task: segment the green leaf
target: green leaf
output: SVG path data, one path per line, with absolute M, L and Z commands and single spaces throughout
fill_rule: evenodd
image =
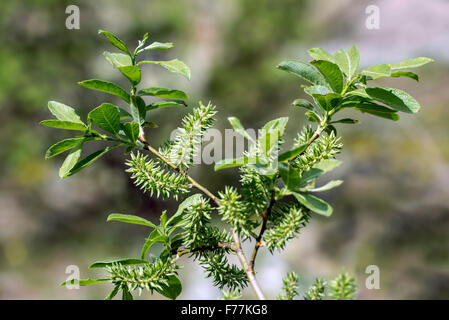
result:
M 124 67 L 119 67 L 117 68 L 125 77 L 129 79 L 130 82 L 134 85 L 136 85 L 140 83 L 141 79 L 141 70 L 136 66 L 122 66 Z
M 362 70 L 362 74 L 370 77 L 374 80 L 379 78 L 388 77 L 389 77 L 391 73 L 391 69 L 390 65 L 384 64 L 380 64 L 373 66 L 366 69 Z
M 305 113 L 306 116 L 308 121 L 319 123 L 321 122 L 319 121 L 321 121 L 319 117 L 316 113 L 312 111 L 309 111 Z
M 126 46 L 118 37 L 111 33 L 107 31 L 103 30 L 99 30 L 99 34 L 103 34 L 108 40 L 110 43 L 122 51 L 130 55 L 131 55 L 127 47 Z
M 255 143 L 255 141 L 246 131 L 242 125 L 239 119 L 235 117 L 228 117 L 228 120 L 236 132 L 244 137 L 248 140 L 254 143 Z
M 112 300 L 117 294 L 120 288 L 120 285 L 116 285 L 113 289 L 105 299 L 106 300 Z
M 72 175 L 78 172 L 91 164 L 99 158 L 106 153 L 119 145 L 112 145 L 114 146 L 109 146 L 105 148 L 99 150 L 87 156 L 83 159 L 75 164 L 71 170 L 64 176 L 64 178 Z
M 152 43 L 146 47 L 140 50 L 139 52 L 149 50 L 155 50 L 153 49 L 162 50 L 166 50 L 170 49 L 174 47 L 174 44 L 172 43 L 166 43 L 154 42 Z
M 81 123 L 57 120 L 44 120 L 39 123 L 42 125 L 55 128 L 68 130 L 85 131 L 87 130 L 87 126 Z
M 323 75 L 314 67 L 301 61 L 289 60 L 288 61 L 284 61 L 280 63 L 277 67 L 278 69 L 286 71 L 292 73 L 309 82 L 315 85 L 321 85 L 326 86 L 327 82 Z
M 84 143 L 84 140 L 82 140 L 71 150 L 69 154 L 65 159 L 59 171 L 59 175 L 61 178 L 65 178 L 68 173 L 76 164 L 81 155 L 83 143 Z
M 173 300 L 177 298 L 180 294 L 182 291 L 182 286 L 180 281 L 176 276 L 172 275 L 171 275 L 169 276 L 168 277 L 168 281 L 167 285 L 162 285 L 162 288 L 157 290 L 158 292 L 168 298 Z
M 359 123 L 359 121 L 355 119 L 347 118 L 342 118 L 344 119 L 340 119 L 335 121 L 330 122 L 333 124 L 337 123 L 348 124 L 355 124 Z
M 435 60 L 425 57 L 417 57 L 419 58 L 415 58 L 402 61 L 402 62 L 390 64 L 391 70 L 393 71 L 407 69 L 416 68 L 422 66 L 426 64 L 434 61 Z
M 156 229 L 152 231 L 148 237 L 142 249 L 141 254 L 141 259 L 145 259 L 145 257 L 148 251 L 152 246 L 154 244 L 158 242 L 163 243 L 165 243 L 165 241 L 167 237 L 162 236 Z
M 107 222 L 112 221 L 117 221 L 127 223 L 142 225 L 149 227 L 155 228 L 155 229 L 159 228 L 156 225 L 149 221 L 145 219 L 138 216 L 125 214 L 113 213 L 108 216 L 107 221 Z
M 189 99 L 188 95 L 182 91 L 178 90 L 171 89 L 158 87 L 149 87 L 151 88 L 147 88 L 140 90 L 139 89 L 138 95 L 141 96 L 153 96 L 170 99 L 181 99 L 179 100 Z
M 311 64 L 315 66 L 321 73 L 325 78 L 327 82 L 333 90 L 334 92 L 339 93 L 343 90 L 343 76 L 341 71 L 339 67 L 335 64 L 331 62 L 323 60 L 311 61 Z
M 407 113 L 415 113 L 419 111 L 420 107 L 419 103 L 411 96 L 407 93 L 401 90 L 392 88 L 384 88 L 377 87 L 373 88 L 366 88 L 365 90 L 368 95 L 373 99 L 383 103 L 388 106 L 389 106 L 395 110 L 400 111 Z
M 169 226 L 175 226 L 182 220 L 181 216 L 185 209 L 186 209 L 201 198 L 202 194 L 195 194 L 191 196 L 190 196 L 184 200 L 181 204 L 180 203 L 176 212 L 172 217 L 168 219 L 167 224 Z
M 121 127 L 123 130 L 128 139 L 133 143 L 135 143 L 137 140 L 139 135 L 140 129 L 140 127 L 138 123 L 134 122 L 127 122 L 121 124 Z
M 132 115 L 127 111 L 122 108 L 118 107 L 117 108 L 119 113 L 120 119 L 121 120 L 123 120 L 132 118 Z
M 323 160 L 307 171 L 305 171 L 302 175 L 300 184 L 303 185 L 334 169 L 339 166 L 342 162 L 338 160 L 332 159 L 327 159 Z
M 299 186 L 301 181 L 301 177 L 297 170 L 289 165 L 289 164 L 280 162 L 278 165 L 279 172 L 283 182 L 289 190 L 294 190 Z
M 106 51 L 103 54 L 108 61 L 115 67 L 117 68 L 121 67 L 130 66 L 132 65 L 132 60 L 130 56 L 126 54 L 118 53 L 113 53 Z
M 76 113 L 76 112 L 73 108 L 58 102 L 54 101 L 49 101 L 48 104 L 48 108 L 50 111 L 58 120 L 82 124 L 84 125 L 80 118 Z
M 133 300 L 133 297 L 128 288 L 128 287 L 124 286 L 126 287 L 122 287 L 122 300 Z
M 260 136 L 258 140 L 261 151 L 265 153 L 263 154 L 267 157 L 271 156 L 272 153 L 277 146 L 279 146 L 279 142 L 284 133 L 285 128 L 288 121 L 288 117 L 281 117 L 270 121 L 265 124 L 261 130 Z
M 322 48 L 312 48 L 308 50 L 309 55 L 315 60 L 325 60 L 330 62 L 335 63 L 335 60 L 333 56 Z
M 167 69 L 168 71 L 182 75 L 188 79 L 190 79 L 191 73 L 190 68 L 183 62 L 177 59 L 172 59 L 174 60 L 166 61 L 142 61 L 138 63 L 138 65 L 145 64 L 152 64 L 159 65 Z
M 118 108 L 116 106 L 109 103 L 104 103 L 99 106 L 91 111 L 88 116 L 88 120 L 89 119 L 100 128 L 109 132 L 116 135 L 120 129 L 120 116 Z
M 292 105 L 299 107 L 301 107 L 307 109 L 314 112 L 315 108 L 308 100 L 302 99 L 297 99 L 293 101 Z
M 304 144 L 299 146 L 281 154 L 280 156 L 279 154 L 278 161 L 281 162 L 288 161 L 294 159 L 304 151 L 306 150 L 309 145 L 310 144 L 306 143 Z
M 215 163 L 214 170 L 217 171 L 223 169 L 237 166 L 241 166 L 249 163 L 249 158 L 245 157 L 239 157 L 241 158 L 231 159 L 224 159 L 219 161 Z
M 321 192 L 330 190 L 341 185 L 344 182 L 341 180 L 333 180 L 320 187 L 316 188 L 310 188 L 305 191 L 312 192 Z
M 134 121 L 140 124 L 144 124 L 146 117 L 146 110 L 147 112 L 145 101 L 139 96 L 132 96 L 131 99 L 130 109 L 132 117 Z
M 391 73 L 390 77 L 407 77 L 413 79 L 417 81 L 419 81 L 419 76 L 415 73 L 408 71 L 398 71 Z
M 187 106 L 185 102 L 181 100 L 171 100 L 167 101 L 160 101 L 149 104 L 151 105 L 146 106 L 147 111 L 161 108 L 170 107 L 185 107 Z
M 111 82 L 95 79 L 90 79 L 92 80 L 87 80 L 79 82 L 80 85 L 87 88 L 112 94 L 117 96 L 123 99 L 125 102 L 130 103 L 130 96 L 125 90 L 121 88 L 117 85 Z
M 293 194 L 297 200 L 299 202 L 307 208 L 316 213 L 327 217 L 331 216 L 333 210 L 331 206 L 326 202 L 325 201 L 310 194 L 294 193 Z
M 397 111 L 385 107 L 377 104 L 368 102 L 369 103 L 362 103 L 352 106 L 355 109 L 360 111 L 364 113 L 368 113 L 376 116 L 395 121 L 399 120 L 400 116 L 396 113 Z
M 125 259 L 116 260 L 110 261 L 99 261 L 94 263 L 89 266 L 89 268 L 103 268 L 114 265 L 114 264 L 127 265 L 131 265 L 146 264 L 149 262 L 148 261 L 140 259 L 131 258 L 127 258 Z
M 64 282 L 60 284 L 60 286 L 64 286 L 68 284 L 73 284 L 71 285 L 77 284 L 74 282 L 78 280 L 78 284 L 81 286 L 85 286 L 95 284 L 103 283 L 109 281 L 109 279 L 92 279 L 88 278 L 90 279 L 73 279 L 69 281 L 64 281 Z
M 355 45 L 347 50 L 338 50 L 334 55 L 337 64 L 346 76 L 348 81 L 352 79 L 357 70 L 359 63 L 359 51 Z
M 45 159 L 48 159 L 61 153 L 73 148 L 79 144 L 79 143 L 85 139 L 86 138 L 80 137 L 78 138 L 71 138 L 60 141 L 53 145 L 47 150 L 45 155 Z

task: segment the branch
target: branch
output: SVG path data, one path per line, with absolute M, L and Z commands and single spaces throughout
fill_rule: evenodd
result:
M 212 194 L 209 190 L 200 184 L 181 169 L 169 162 L 167 158 L 151 146 L 146 140 L 143 134 L 139 134 L 139 139 L 144 145 L 146 150 L 152 153 L 160 159 L 174 170 L 181 174 L 185 175 L 187 179 L 191 182 L 192 186 L 202 192 L 207 196 L 219 207 L 220 205 L 218 201 L 216 196 Z M 264 294 L 262 292 L 255 276 L 254 270 L 248 265 L 247 259 L 242 249 L 239 236 L 237 232 L 233 229 L 233 236 L 235 247 L 235 251 L 246 274 L 251 285 L 257 296 L 261 300 L 265 300 Z

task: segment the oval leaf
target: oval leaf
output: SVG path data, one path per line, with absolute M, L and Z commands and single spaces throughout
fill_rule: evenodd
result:
M 316 213 L 328 217 L 332 214 L 333 209 L 332 208 L 328 203 L 321 199 L 309 194 L 295 193 L 293 193 L 293 194 L 297 200 L 299 202 L 307 208 Z
M 44 120 L 39 123 L 42 125 L 55 128 L 69 130 L 84 131 L 88 128 L 87 127 L 86 125 L 82 123 L 66 121 L 56 120 Z
M 116 106 L 109 103 L 104 103 L 99 106 L 91 111 L 88 116 L 89 119 L 100 128 L 116 135 L 120 129 L 120 116 L 118 108 Z
M 420 107 L 419 103 L 410 95 L 402 90 L 391 88 L 383 88 L 375 87 L 373 88 L 366 88 L 365 90 L 368 95 L 373 99 L 383 103 L 388 106 L 395 110 L 407 113 L 415 113 L 419 111 Z
M 125 90 L 121 88 L 117 85 L 111 82 L 101 80 L 97 79 L 92 79 L 83 81 L 77 83 L 84 87 L 94 90 L 100 91 L 112 94 L 117 96 L 123 99 L 125 102 L 130 103 L 130 96 Z
M 286 71 L 292 73 L 309 82 L 316 85 L 323 85 L 323 86 L 327 85 L 327 81 L 319 71 L 314 67 L 301 61 L 289 60 L 288 61 L 284 61 L 280 63 L 277 67 L 278 69 Z
M 182 100 L 190 98 L 183 91 L 165 88 L 159 87 L 149 87 L 151 88 L 147 88 L 140 90 L 139 89 L 138 95 L 141 96 L 154 96 L 162 98 L 171 99 L 178 99 Z

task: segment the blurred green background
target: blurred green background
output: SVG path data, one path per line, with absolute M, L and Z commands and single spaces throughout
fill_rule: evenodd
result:
M 75 84 L 80 80 L 98 78 L 123 83 L 119 73 L 112 69 L 102 56 L 104 50 L 114 50 L 96 31 L 103 28 L 115 33 L 128 44 L 134 44 L 147 31 L 153 41 L 174 42 L 176 47 L 169 51 L 146 53 L 161 59 L 180 58 L 192 68 L 192 80 L 188 81 L 153 66 L 145 67 L 142 85 L 175 87 L 188 92 L 191 97 L 188 110 L 170 109 L 155 113 L 153 120 L 161 127 L 148 133 L 153 144 L 161 143 L 196 102 L 212 100 L 218 107 L 217 129 L 229 128 L 226 117 L 238 116 L 246 128 L 257 128 L 274 117 L 289 115 L 287 147 L 298 129 L 305 124 L 304 112 L 289 105 L 294 98 L 303 97 L 299 79 L 275 69 L 275 64 L 286 58 L 307 59 L 307 48 L 319 46 L 331 52 L 357 44 L 361 53 L 361 66 L 394 62 L 417 56 L 429 56 L 437 61 L 419 70 L 420 84 L 408 78 L 379 81 L 379 85 L 400 87 L 414 95 L 423 107 L 418 115 L 404 115 L 397 123 L 351 112 L 362 124 L 338 128 L 345 147 L 339 158 L 345 162 L 333 175 L 346 181 L 342 186 L 325 195 L 336 211 L 330 219 L 315 216 L 308 228 L 279 255 L 271 256 L 263 249 L 256 267 L 261 285 L 271 299 L 279 293 L 282 276 L 291 269 L 300 274 L 302 289 L 317 276 L 332 278 L 344 267 L 358 277 L 360 299 L 449 299 L 449 107 L 449 2 L 444 0 L 310 1 L 286 0 L 193 0 L 111 1 L 1 0 L 0 6 L 0 299 L 102 299 L 110 288 L 107 284 L 70 291 L 58 285 L 69 276 L 65 273 L 67 265 L 78 265 L 82 278 L 95 277 L 98 273 L 86 268 L 95 260 L 124 257 L 137 257 L 148 231 L 143 227 L 105 222 L 110 212 L 134 213 L 155 221 L 162 210 L 175 211 L 175 202 L 152 199 L 134 187 L 124 169 L 122 151 L 114 151 L 70 179 L 61 180 L 57 173 L 64 157 L 44 161 L 44 152 L 49 145 L 67 136 L 64 132 L 40 126 L 38 122 L 51 117 L 46 107 L 48 99 L 74 106 L 84 116 L 102 102 L 121 103 L 110 96 L 85 89 Z M 180 298 L 215 299 L 220 295 L 194 262 L 181 270 L 184 290 Z M 225 183 L 236 184 L 236 171 L 226 170 L 213 174 L 213 167 L 204 165 L 191 172 L 215 193 Z M 65 26 L 66 6 L 78 4 L 81 15 L 81 29 L 69 31 Z M 376 264 L 380 269 L 380 290 L 368 290 L 365 286 L 365 267 Z M 377 5 L 380 10 L 380 29 L 371 31 L 365 26 L 367 5 Z M 254 297 L 248 289 L 245 297 Z

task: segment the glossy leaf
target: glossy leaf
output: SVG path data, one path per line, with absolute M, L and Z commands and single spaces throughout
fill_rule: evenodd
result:
M 342 119 L 337 120 L 330 122 L 333 124 L 339 123 L 346 124 L 355 124 L 359 123 L 359 121 L 355 119 L 348 118 L 344 118 Z
M 229 121 L 233 128 L 236 132 L 244 137 L 248 140 L 254 143 L 255 143 L 255 141 L 247 132 L 244 128 L 239 119 L 235 117 L 228 117 L 228 121 Z
M 138 123 L 134 122 L 127 122 L 121 124 L 121 127 L 128 139 L 133 143 L 135 143 L 137 140 L 139 135 L 140 129 L 140 127 Z
M 166 50 L 170 49 L 174 47 L 174 44 L 172 43 L 166 43 L 154 42 L 144 48 L 139 51 L 143 51 L 156 49 L 159 50 Z
M 311 104 L 308 100 L 302 99 L 295 99 L 292 104 L 295 106 L 304 108 L 308 110 L 313 111 L 315 110 L 315 108 L 312 103 Z
M 321 192 L 330 190 L 341 185 L 344 182 L 341 180 L 333 180 L 320 187 L 307 189 L 308 192 Z
M 285 185 L 288 189 L 293 191 L 294 190 L 300 185 L 301 181 L 301 177 L 297 169 L 293 168 L 289 164 L 280 162 L 278 165 L 278 167 L 281 178 Z
M 396 113 L 397 111 L 388 108 L 374 103 L 360 103 L 353 106 L 353 108 L 364 113 L 368 113 L 376 116 L 395 121 L 399 120 L 400 116 Z
M 391 73 L 390 77 L 407 77 L 413 79 L 417 81 L 419 81 L 419 76 L 416 74 L 412 72 L 408 71 L 398 71 Z
M 95 124 L 102 129 L 107 131 L 115 135 L 119 133 L 120 127 L 120 116 L 118 108 L 116 106 L 109 103 L 104 103 L 94 109 L 89 113 L 88 118 Z
M 286 71 L 296 75 L 312 84 L 326 86 L 327 82 L 323 75 L 313 66 L 300 61 L 288 60 L 289 61 L 284 61 L 280 63 L 277 67 L 278 69 Z
M 318 47 L 316 48 L 312 48 L 308 50 L 309 55 L 315 60 L 325 60 L 330 62 L 335 63 L 335 60 L 333 56 L 329 53 L 323 49 Z
M 340 165 L 341 165 L 341 161 L 333 159 L 325 159 L 320 162 L 310 169 L 306 171 L 302 174 L 301 181 L 301 185 L 307 184 L 309 182 L 334 169 Z
M 214 170 L 217 171 L 223 169 L 237 166 L 241 166 L 249 163 L 249 158 L 245 157 L 239 157 L 241 158 L 231 159 L 224 159 L 219 161 L 215 163 Z
M 50 127 L 61 129 L 70 130 L 83 131 L 87 130 L 87 126 L 82 123 L 65 121 L 57 120 L 44 120 L 39 123 L 43 125 Z
M 368 95 L 373 99 L 383 103 L 388 106 L 395 110 L 400 111 L 407 113 L 415 113 L 419 111 L 420 107 L 419 103 L 411 96 L 407 93 L 401 90 L 392 88 L 382 88 L 376 87 L 374 88 L 366 88 L 365 90 Z
M 434 61 L 435 60 L 425 57 L 417 57 L 419 58 L 415 58 L 402 61 L 398 63 L 394 63 L 390 65 L 392 71 L 408 69 L 415 68 L 422 66 L 426 64 Z
M 280 156 L 279 154 L 278 161 L 281 162 L 288 161 L 293 159 L 300 155 L 300 154 L 306 150 L 309 144 L 307 143 L 304 144 L 299 146 L 281 154 Z
M 154 244 L 158 242 L 165 243 L 166 237 L 162 236 L 156 229 L 152 231 L 148 237 L 141 251 L 141 259 L 145 259 L 147 253 L 152 246 Z
M 116 296 L 120 289 L 120 285 L 116 285 L 113 289 L 108 295 L 105 299 L 106 300 L 111 300 Z
M 80 118 L 76 112 L 73 108 L 61 103 L 54 101 L 49 101 L 48 104 L 48 108 L 50 111 L 58 120 L 82 124 L 84 125 Z
M 310 194 L 302 193 L 293 193 L 293 194 L 297 200 L 299 202 L 307 208 L 312 211 L 318 214 L 323 215 L 327 217 L 331 216 L 331 215 L 333 211 L 332 207 L 326 202 L 325 201 Z
M 99 261 L 94 263 L 89 266 L 89 268 L 103 268 L 111 266 L 115 264 L 126 265 L 131 265 L 146 264 L 149 262 L 148 261 L 140 259 L 131 258 L 127 258 L 125 259 L 116 260 L 108 261 Z
M 141 73 L 140 69 L 136 66 L 122 66 L 124 67 L 119 67 L 117 68 L 125 77 L 129 79 L 130 82 L 134 85 L 136 85 L 140 83 L 141 79 Z
M 48 159 L 75 147 L 76 146 L 82 141 L 86 138 L 80 137 L 78 138 L 71 138 L 60 141 L 53 145 L 46 151 L 45 158 Z
M 108 40 L 110 43 L 122 51 L 130 55 L 130 53 L 128 49 L 124 43 L 118 37 L 111 33 L 107 31 L 103 30 L 99 30 L 99 34 L 103 34 Z
M 65 159 L 62 165 L 59 170 L 59 177 L 64 178 L 76 164 L 81 156 L 82 148 L 84 141 L 82 140 L 73 148 Z
M 121 88 L 117 85 L 111 82 L 95 79 L 90 79 L 92 80 L 87 80 L 79 82 L 80 85 L 87 88 L 112 94 L 117 96 L 123 99 L 125 102 L 130 103 L 130 96 L 125 90 Z
M 125 214 L 115 213 L 108 215 L 107 222 L 112 221 L 116 221 L 126 223 L 142 225 L 149 227 L 151 227 L 157 229 L 158 227 L 154 224 L 146 219 L 143 218 L 138 216 Z
M 113 145 L 115 146 L 110 146 L 97 151 L 87 156 L 83 159 L 75 164 L 76 165 L 63 177 L 67 177 L 72 175 L 78 172 L 91 164 L 103 155 L 114 148 L 118 146 L 119 145 Z
M 147 112 L 145 101 L 139 96 L 132 96 L 131 99 L 130 109 L 132 117 L 134 121 L 142 125 L 145 121 L 146 115 L 146 110 Z
M 323 60 L 311 61 L 311 64 L 315 66 L 321 73 L 325 78 L 327 82 L 333 90 L 334 92 L 339 93 L 343 90 L 343 76 L 341 71 L 339 67 L 335 64 L 331 62 Z
M 175 299 L 179 296 L 182 291 L 182 286 L 180 280 L 175 275 L 172 275 L 168 276 L 168 281 L 167 285 L 162 285 L 162 288 L 157 290 L 158 292 L 168 298 L 173 300 Z
M 185 107 L 187 106 L 185 102 L 181 100 L 171 100 L 167 101 L 159 101 L 149 104 L 151 105 L 146 106 L 147 111 L 161 108 L 170 107 Z
M 152 64 L 159 65 L 163 67 L 169 71 L 175 73 L 180 74 L 187 78 L 188 79 L 190 79 L 191 73 L 190 68 L 183 62 L 177 59 L 172 59 L 174 60 L 166 61 L 142 61 L 138 63 L 138 65 L 145 64 Z
M 178 90 L 171 89 L 159 87 L 149 87 L 151 88 L 146 88 L 139 91 L 138 94 L 140 96 L 154 96 L 162 98 L 171 99 L 177 99 L 182 100 L 187 99 L 189 98 L 187 94 L 182 91 Z

